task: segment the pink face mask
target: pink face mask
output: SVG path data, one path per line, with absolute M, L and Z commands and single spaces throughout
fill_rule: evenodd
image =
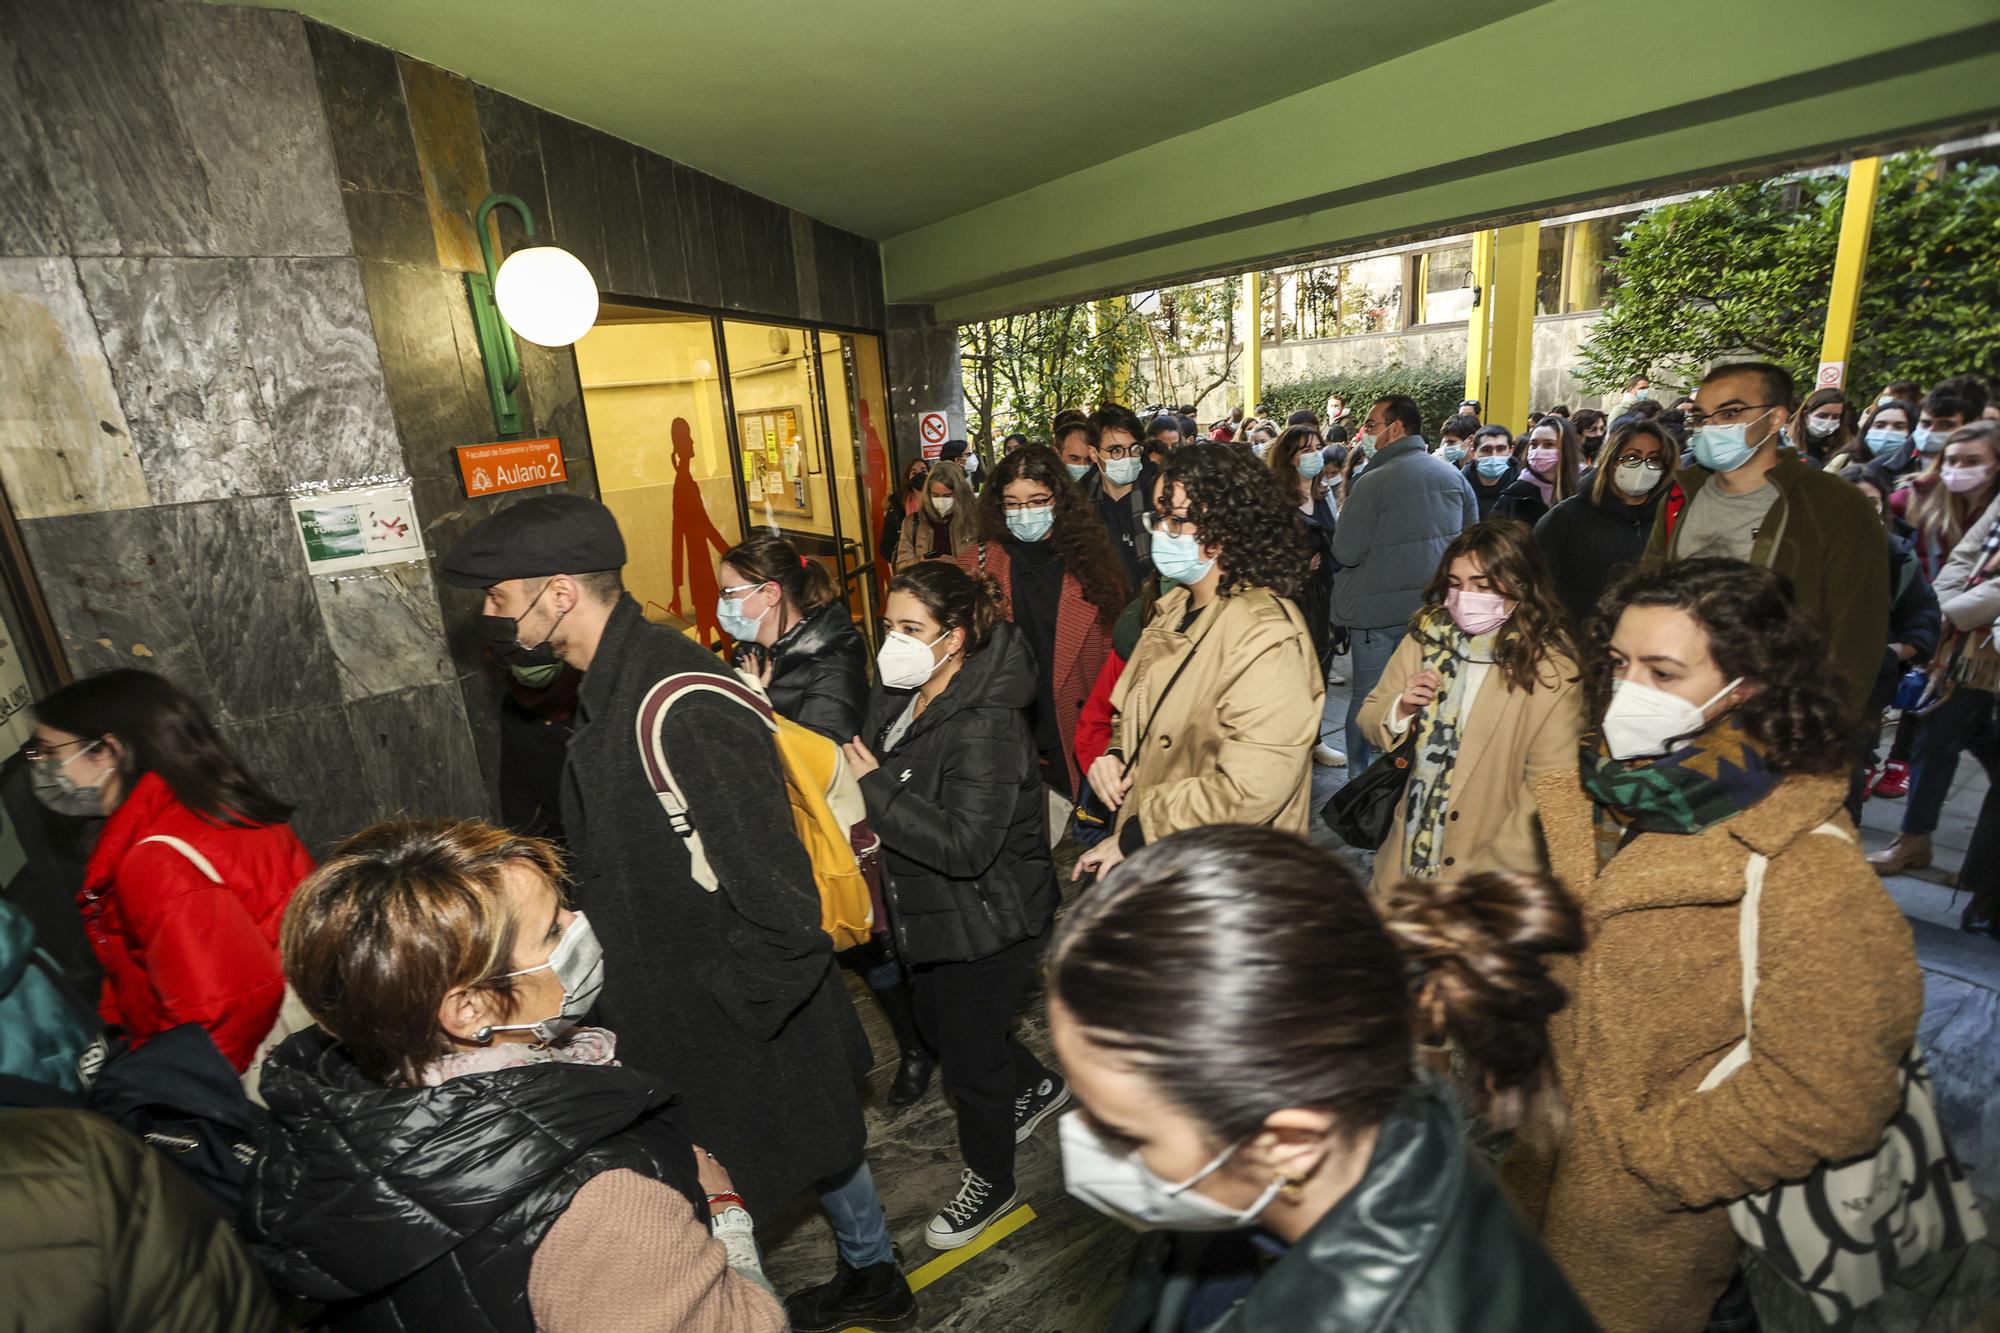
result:
M 1975 490 L 1986 484 L 1994 474 L 1994 464 L 1974 465 L 1976 466 L 1944 466 L 1939 472 L 1947 489 L 1955 493 L 1962 493 Z
M 1452 619 L 1463 632 L 1474 637 L 1494 632 L 1510 618 L 1512 611 L 1507 598 L 1500 595 L 1452 588 L 1446 592 L 1445 606 Z
M 1538 474 L 1548 475 L 1555 467 L 1559 457 L 1559 450 L 1554 447 L 1534 447 L 1529 450 L 1527 457 L 1529 465 Z

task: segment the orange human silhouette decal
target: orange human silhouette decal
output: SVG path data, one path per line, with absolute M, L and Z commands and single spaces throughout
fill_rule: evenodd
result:
M 863 433 L 863 512 L 875 516 L 869 539 L 877 543 L 875 566 L 881 588 L 885 589 L 892 576 L 889 553 L 879 548 L 879 539 L 887 521 L 889 503 L 901 503 L 901 496 L 893 492 L 890 485 L 889 464 L 883 443 L 874 425 L 868 400 L 862 396 L 858 401 L 858 417 Z
M 681 593 L 685 568 L 686 585 L 693 602 L 693 618 L 701 644 L 711 645 L 721 630 L 715 611 L 720 589 L 715 568 L 708 555 L 710 545 L 718 558 L 729 551 L 729 543 L 708 517 L 692 467 L 694 450 L 689 423 L 678 416 L 671 424 L 672 457 L 676 468 L 672 498 L 672 596 L 669 611 L 685 618 Z

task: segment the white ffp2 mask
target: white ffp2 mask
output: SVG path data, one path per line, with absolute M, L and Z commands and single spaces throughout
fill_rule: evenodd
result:
M 1241 1144 L 1230 1146 L 1187 1180 L 1176 1184 L 1161 1179 L 1145 1166 L 1135 1152 L 1122 1152 L 1106 1144 L 1080 1112 L 1070 1112 L 1058 1124 L 1066 1189 L 1073 1197 L 1140 1230 L 1161 1229 L 1187 1232 L 1236 1230 L 1252 1226 L 1282 1188 L 1285 1180 L 1278 1176 L 1248 1207 L 1238 1211 L 1198 1193 L 1194 1187 L 1222 1166 Z
M 1613 696 L 1601 724 L 1607 751 L 1614 759 L 1627 760 L 1657 757 L 1666 754 L 1672 742 L 1697 734 L 1709 725 L 1706 709 L 1738 687 L 1742 678 L 1732 680 L 1707 701 L 1699 706 L 1668 692 L 1641 683 L 1624 680 L 1613 682 Z

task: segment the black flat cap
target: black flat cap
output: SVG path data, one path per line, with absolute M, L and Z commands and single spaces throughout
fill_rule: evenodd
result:
M 480 521 L 444 555 L 440 569 L 447 583 L 482 589 L 507 580 L 617 570 L 626 564 L 626 548 L 613 513 L 599 501 L 575 494 L 559 493 L 529 497 Z

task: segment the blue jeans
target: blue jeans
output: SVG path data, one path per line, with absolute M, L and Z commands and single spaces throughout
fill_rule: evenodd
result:
M 833 1229 L 840 1258 L 851 1268 L 864 1268 L 894 1260 L 893 1250 L 884 1210 L 866 1158 L 844 1177 L 820 1183 L 819 1198 Z
M 1358 724 L 1358 716 L 1365 699 L 1379 681 L 1392 655 L 1407 633 L 1406 624 L 1382 628 L 1353 628 L 1349 677 L 1351 695 L 1346 714 L 1345 731 L 1348 762 L 1347 772 L 1350 777 L 1361 773 L 1373 759 L 1374 751 L 1365 739 Z

